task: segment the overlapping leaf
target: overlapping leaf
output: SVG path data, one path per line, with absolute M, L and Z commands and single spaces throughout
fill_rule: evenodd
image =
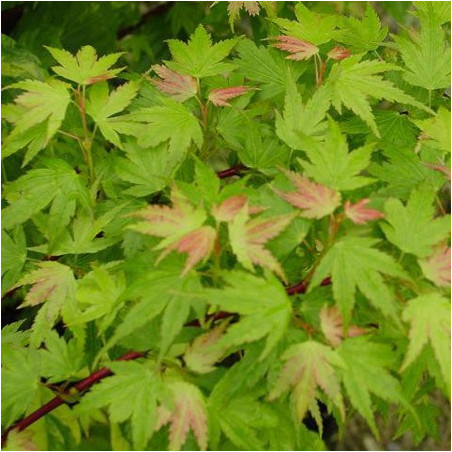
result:
M 344 363 L 338 353 L 330 348 L 318 342 L 312 340 L 291 346 L 282 356 L 285 364 L 269 396 L 270 401 L 276 399 L 293 386 L 292 400 L 298 420 L 301 422 L 308 410 L 316 411 L 316 401 L 318 388 L 322 390 L 344 416 L 344 407 L 341 393 L 340 382 L 337 372 L 338 368 L 344 367 Z
M 311 282 L 310 289 L 319 284 L 326 276 L 331 276 L 333 284 L 333 296 L 341 309 L 345 325 L 347 325 L 355 302 L 356 287 L 369 299 L 371 303 L 385 315 L 395 316 L 394 296 L 382 278 L 382 274 L 395 277 L 406 277 L 401 267 L 388 255 L 372 247 L 378 242 L 374 239 L 348 236 L 336 242 L 321 260 L 315 272 Z
M 369 96 L 378 100 L 384 99 L 393 102 L 411 105 L 424 110 L 430 111 L 426 106 L 396 87 L 390 82 L 383 79 L 379 74 L 388 71 L 401 69 L 397 66 L 381 61 L 371 60 L 361 61 L 363 55 L 356 55 L 338 62 L 333 66 L 325 84 L 331 91 L 331 97 L 334 108 L 340 113 L 342 112 L 342 105 L 351 110 L 365 122 L 371 129 L 376 136 L 380 136 L 369 101 Z
M 446 238 L 450 231 L 450 216 L 446 215 L 439 218 L 434 218 L 435 208 L 433 203 L 435 194 L 431 188 L 427 186 L 422 185 L 414 191 L 413 191 L 405 207 L 400 200 L 393 198 L 389 199 L 385 205 L 386 219 L 388 223 L 382 224 L 381 226 L 388 240 L 394 244 L 404 252 L 411 253 L 419 257 L 425 257 L 432 253 L 432 247 Z

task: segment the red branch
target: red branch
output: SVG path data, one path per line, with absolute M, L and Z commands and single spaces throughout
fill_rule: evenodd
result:
M 44 416 L 66 402 L 61 396 L 56 396 L 48 402 L 17 423 L 6 429 L 1 438 L 1 444 L 4 445 L 11 430 L 21 431 L 37 421 Z M 86 390 L 104 378 L 113 374 L 113 372 L 108 368 L 105 367 L 95 372 L 86 378 L 70 386 L 69 390 L 73 388 L 77 390 L 80 393 Z M 124 361 L 133 360 L 145 356 L 145 353 L 140 352 L 130 351 L 116 360 L 119 361 Z
M 240 164 L 222 171 L 217 172 L 217 176 L 221 179 L 222 179 L 234 176 L 239 174 L 242 170 L 246 170 L 248 168 L 244 165 Z
M 1 445 L 3 446 L 7 439 L 10 432 L 13 430 L 21 431 L 37 421 L 41 418 L 61 405 L 68 402 L 58 395 L 21 420 L 11 426 L 5 430 L 1 438 Z M 78 393 L 82 393 L 104 378 L 114 374 L 109 368 L 104 367 L 82 380 L 71 385 L 68 390 L 75 389 Z M 302 281 L 292 286 L 286 287 L 286 293 L 289 295 L 302 294 L 306 292 L 309 281 Z M 237 175 L 243 170 L 248 168 L 241 164 L 219 172 L 216 175 L 221 179 Z M 123 361 L 133 360 L 145 356 L 144 352 L 130 351 L 116 360 Z M 229 317 L 235 314 L 224 312 L 220 312 L 207 316 L 206 320 L 217 320 Z M 186 324 L 186 326 L 200 326 L 199 320 L 195 320 Z M 331 278 L 325 278 L 320 285 L 323 286 L 331 284 Z

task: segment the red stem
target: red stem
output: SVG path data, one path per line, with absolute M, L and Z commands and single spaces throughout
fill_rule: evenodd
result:
M 217 176 L 221 179 L 222 179 L 237 175 L 241 171 L 246 169 L 248 168 L 244 165 L 240 164 L 222 171 L 217 172 Z
M 21 420 L 7 428 L 2 435 L 1 440 L 2 447 L 6 441 L 9 434 L 12 430 L 21 431 L 37 421 L 44 416 L 66 402 L 62 397 L 57 396 Z M 104 378 L 114 374 L 109 368 L 105 367 L 100 369 L 84 379 L 71 385 L 68 390 L 75 388 L 78 393 L 82 393 Z M 292 295 L 305 293 L 310 282 L 306 280 L 285 288 L 287 295 Z M 241 164 L 219 172 L 216 175 L 221 179 L 236 175 L 241 171 L 248 168 Z M 145 352 L 130 351 L 116 360 L 123 361 L 133 360 L 145 356 Z M 217 313 L 208 315 L 205 320 L 213 319 L 217 320 L 229 317 L 235 314 L 221 311 Z M 200 326 L 199 320 L 194 320 L 186 324 L 186 326 Z M 331 279 L 328 277 L 323 280 L 320 285 L 323 286 L 331 284 Z
M 62 397 L 57 396 L 30 414 L 20 421 L 6 429 L 1 438 L 1 444 L 4 445 L 11 430 L 21 431 L 37 421 L 44 416 L 66 402 Z M 74 388 L 80 393 L 87 390 L 96 383 L 108 376 L 112 375 L 112 371 L 108 368 L 105 367 L 95 372 L 86 378 L 72 385 L 69 389 Z M 145 356 L 145 353 L 132 351 L 133 352 L 129 352 L 117 359 L 117 361 L 124 361 L 133 360 Z

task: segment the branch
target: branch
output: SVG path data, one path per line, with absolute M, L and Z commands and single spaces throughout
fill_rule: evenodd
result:
M 217 172 L 217 176 L 221 179 L 222 179 L 237 175 L 243 170 L 249 169 L 244 165 L 240 164 L 225 170 Z
M 6 429 L 1 438 L 1 445 L 3 446 L 6 441 L 9 434 L 12 430 L 16 430 L 19 432 L 23 430 L 40 419 L 41 418 L 61 405 L 68 402 L 64 398 L 57 396 L 30 414 L 20 421 Z M 68 390 L 75 389 L 78 393 L 82 393 L 104 378 L 113 374 L 109 368 L 105 367 L 95 372 L 86 378 L 70 386 Z M 132 351 L 133 352 L 129 352 L 117 359 L 117 361 L 124 361 L 133 360 L 145 356 L 145 353 Z

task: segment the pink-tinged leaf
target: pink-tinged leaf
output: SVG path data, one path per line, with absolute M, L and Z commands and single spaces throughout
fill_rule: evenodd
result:
M 190 269 L 199 262 L 210 255 L 216 238 L 216 232 L 211 226 L 202 226 L 207 217 L 205 210 L 201 207 L 195 209 L 189 201 L 177 188 L 173 188 L 171 198 L 173 203 L 172 207 L 151 205 L 129 215 L 144 220 L 128 227 L 142 233 L 165 238 L 154 249 L 164 249 L 157 262 L 165 257 L 172 251 L 176 250 L 180 253 L 188 253 L 188 258 L 182 275 L 186 275 Z
M 243 8 L 247 11 L 249 15 L 254 16 L 259 14 L 260 7 L 257 1 L 228 1 L 228 12 L 229 16 L 234 17 L 238 14 L 240 9 Z
M 303 210 L 302 215 L 307 218 L 315 218 L 319 219 L 330 214 L 340 205 L 341 197 L 339 193 L 329 188 L 311 181 L 306 177 L 293 172 L 287 171 L 286 174 L 297 189 L 297 191 L 288 193 L 275 190 L 278 195 L 294 206 Z
M 436 250 L 433 255 L 424 260 L 420 260 L 419 263 L 425 277 L 440 287 L 446 287 L 451 285 L 451 249 L 448 247 L 443 247 Z
M 422 163 L 426 166 L 436 171 L 442 172 L 447 177 L 450 182 L 451 179 L 451 170 L 450 166 L 443 165 L 439 164 L 436 164 Z
M 237 97 L 249 91 L 251 88 L 247 86 L 235 86 L 237 87 L 221 88 L 212 90 L 208 95 L 208 99 L 213 105 L 218 106 L 231 106 L 227 101 L 230 99 Z
M 227 222 L 232 221 L 244 206 L 248 199 L 245 195 L 236 195 L 227 199 L 220 204 L 213 207 L 212 212 L 213 216 L 219 221 L 222 222 L 222 221 Z M 265 208 L 258 206 L 252 206 L 248 205 L 248 213 L 251 215 L 256 214 L 262 212 Z
M 263 245 L 269 240 L 275 237 L 287 227 L 294 217 L 294 213 L 265 219 L 257 218 L 249 219 L 248 205 L 244 205 L 240 211 L 229 225 L 229 233 L 232 249 L 238 260 L 244 267 L 252 271 L 254 270 L 253 263 L 269 269 L 286 281 L 285 275 L 281 266 L 274 256 Z
M 269 400 L 271 401 L 277 398 L 291 387 L 294 387 L 292 394 L 292 402 L 295 408 L 298 420 L 301 421 L 308 410 L 312 409 L 313 403 L 317 397 L 317 388 L 320 388 L 332 401 L 338 408 L 342 415 L 344 414 L 344 408 L 341 393 L 340 383 L 335 368 L 344 366 L 343 361 L 337 353 L 329 347 L 318 342 L 312 341 L 307 341 L 302 343 L 293 345 L 283 354 L 282 358 L 285 364 L 278 378 L 274 387 L 269 394 Z
M 341 46 L 336 45 L 334 48 L 327 53 L 328 58 L 338 61 L 345 59 L 351 56 L 351 52 L 350 49 L 345 48 Z
M 215 370 L 214 364 L 220 359 L 224 352 L 222 348 L 217 345 L 220 340 L 223 336 L 229 322 L 223 322 L 221 325 L 217 326 L 210 331 L 197 337 L 187 349 L 184 355 L 184 360 L 187 366 L 190 370 L 201 374 L 208 373 Z
M 229 198 L 224 201 L 219 205 L 213 207 L 212 212 L 213 216 L 219 221 L 223 221 L 227 222 L 233 220 L 247 202 L 247 197 L 243 195 L 236 195 Z
M 32 285 L 31 289 L 29 290 L 21 307 L 28 306 L 35 306 L 46 301 L 50 302 L 54 302 L 59 305 L 63 304 L 67 298 L 73 296 L 75 292 L 76 282 L 72 270 L 68 266 L 55 262 L 42 262 L 38 264 L 39 268 L 24 276 L 13 288 L 19 287 L 25 285 Z
M 188 258 L 182 273 L 183 277 L 198 263 L 209 256 L 212 252 L 216 236 L 216 230 L 210 226 L 204 226 L 191 232 L 190 232 L 182 237 L 180 240 L 169 245 L 166 248 L 156 261 L 159 262 L 172 251 L 176 250 L 180 253 L 188 253 Z
M 269 39 L 277 41 L 275 43 L 271 44 L 271 46 L 290 53 L 286 58 L 297 61 L 301 61 L 309 58 L 319 52 L 319 48 L 313 44 L 309 42 L 301 40 L 297 38 L 289 36 L 282 35 L 269 38 Z
M 370 221 L 378 220 L 384 216 L 380 211 L 366 207 L 370 200 L 366 198 L 352 205 L 348 199 L 345 203 L 344 208 L 346 216 L 352 221 L 357 224 L 364 224 Z
M 179 101 L 182 102 L 197 94 L 197 87 L 196 80 L 189 76 L 180 74 L 170 69 L 163 65 L 155 65 L 151 67 L 161 79 L 152 79 L 153 84 L 161 91 Z
M 159 407 L 158 413 L 157 426 L 160 427 L 170 422 L 169 437 L 169 450 L 180 450 L 186 441 L 187 435 L 191 428 L 201 450 L 207 450 L 207 421 L 206 408 L 203 396 L 199 389 L 195 386 L 189 383 L 180 381 L 169 382 L 168 385 L 174 398 L 174 408 L 171 412 L 167 408 Z
M 324 306 L 320 313 L 320 317 L 321 329 L 328 342 L 334 347 L 338 347 L 344 339 L 344 333 L 343 318 L 339 309 L 335 306 L 332 307 Z M 348 327 L 347 337 L 354 337 L 369 333 L 366 329 L 353 325 Z

